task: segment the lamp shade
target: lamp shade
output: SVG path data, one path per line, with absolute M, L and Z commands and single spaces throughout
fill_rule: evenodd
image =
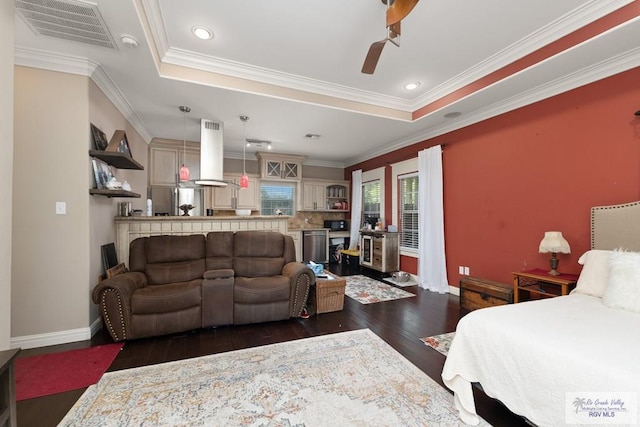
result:
M 240 178 L 239 184 L 240 186 L 240 188 L 244 189 L 248 188 L 249 184 L 249 181 L 248 176 L 245 172 Z
M 179 176 L 180 174 L 180 181 L 189 181 L 190 179 L 190 172 L 188 168 L 184 163 L 180 169 Z
M 562 253 L 567 254 L 571 253 L 569 244 L 560 231 L 550 231 L 545 233 L 544 237 L 540 243 L 539 248 L 539 253 Z

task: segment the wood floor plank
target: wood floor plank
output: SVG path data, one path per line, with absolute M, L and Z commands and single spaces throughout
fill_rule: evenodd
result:
M 417 296 L 409 298 L 365 305 L 345 296 L 343 311 L 314 315 L 307 319 L 296 319 L 252 325 L 225 326 L 205 329 L 167 336 L 136 340 L 127 342 L 108 370 L 112 371 L 213 354 L 315 336 L 365 328 L 369 328 L 442 386 L 441 372 L 446 357 L 422 344 L 419 338 L 453 331 L 459 319 L 466 313 L 460 309 L 458 297 L 448 294 L 440 295 L 414 287 L 403 288 Z M 18 402 L 17 407 L 18 426 L 34 427 L 56 426 L 81 395 L 84 390 L 76 390 L 70 392 Z M 478 413 L 494 426 L 526 426 L 524 420 L 510 412 L 498 402 L 485 396 L 481 391 L 475 390 Z M 23 351 L 20 356 L 94 346 L 112 342 L 107 334 L 101 331 L 88 341 Z

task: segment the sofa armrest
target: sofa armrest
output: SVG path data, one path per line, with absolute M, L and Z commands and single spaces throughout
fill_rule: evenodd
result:
M 100 312 L 105 324 L 111 336 L 116 342 L 127 339 L 130 326 L 131 306 L 131 298 L 134 291 L 147 285 L 147 278 L 143 273 L 137 272 L 126 272 L 102 281 L 96 285 L 92 293 L 93 302 L 100 305 Z
M 302 310 L 306 305 L 310 289 L 313 284 L 315 284 L 316 279 L 315 275 L 311 269 L 303 263 L 293 262 L 288 262 L 283 268 L 282 275 L 289 277 L 291 285 L 290 304 L 290 317 L 300 317 Z
M 204 276 L 203 277 L 205 280 L 210 279 L 216 279 L 233 278 L 235 274 L 234 270 L 232 269 L 217 269 L 213 270 L 208 270 L 204 272 Z

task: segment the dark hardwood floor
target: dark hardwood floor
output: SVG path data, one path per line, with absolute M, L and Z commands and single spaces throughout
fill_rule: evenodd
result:
M 320 335 L 365 328 L 369 328 L 438 383 L 443 386 L 440 375 L 445 360 L 444 356 L 424 345 L 419 338 L 454 331 L 459 318 L 465 314 L 459 306 L 458 297 L 451 295 L 440 295 L 414 287 L 403 288 L 417 297 L 366 305 L 345 297 L 343 311 L 322 314 L 305 319 L 297 319 L 253 325 L 220 327 L 167 336 L 136 340 L 127 342 L 108 370 L 112 371 L 172 361 Z M 83 393 L 85 389 L 17 402 L 17 426 L 32 427 L 56 426 Z M 524 420 L 508 411 L 505 407 L 478 390 L 474 390 L 478 413 L 490 423 L 496 426 L 526 426 Z M 107 333 L 99 332 L 91 340 L 68 344 L 25 350 L 20 353 L 20 357 L 99 345 L 112 342 Z M 339 265 L 333 269 L 340 274 Z

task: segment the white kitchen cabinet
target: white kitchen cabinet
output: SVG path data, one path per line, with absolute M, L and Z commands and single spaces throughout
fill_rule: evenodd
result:
M 191 179 L 200 178 L 200 151 L 198 147 L 194 147 L 192 143 L 188 143 L 186 149 L 175 141 L 162 140 L 152 142 L 149 147 L 149 186 L 170 186 L 175 187 L 177 176 L 185 158 L 186 164 L 190 171 Z
M 302 156 L 283 154 L 275 154 L 260 152 L 256 152 L 256 157 L 258 158 L 260 169 L 260 175 L 263 179 L 295 181 L 300 181 L 302 176 L 302 161 L 306 157 Z
M 258 177 L 253 176 L 249 176 L 249 183 L 248 188 L 244 189 L 231 185 L 224 187 L 215 187 L 212 192 L 212 207 L 215 209 L 229 210 L 238 209 L 243 209 L 260 210 L 260 182 Z M 239 185 L 241 175 L 233 175 L 229 174 L 224 176 L 224 180 L 233 182 Z
M 302 248 L 301 235 L 301 231 L 291 231 L 291 230 L 287 232 L 287 235 L 291 236 L 294 242 L 295 248 L 296 261 L 298 262 L 302 262 Z
M 315 211 L 344 212 L 349 211 L 349 184 L 346 180 L 341 182 L 329 181 L 305 180 L 301 182 L 301 194 L 298 196 L 301 201 L 299 205 L 299 210 L 304 211 Z
M 306 211 L 325 210 L 327 209 L 327 204 L 325 196 L 326 192 L 326 186 L 324 183 L 320 183 L 309 181 L 302 181 L 302 210 Z

